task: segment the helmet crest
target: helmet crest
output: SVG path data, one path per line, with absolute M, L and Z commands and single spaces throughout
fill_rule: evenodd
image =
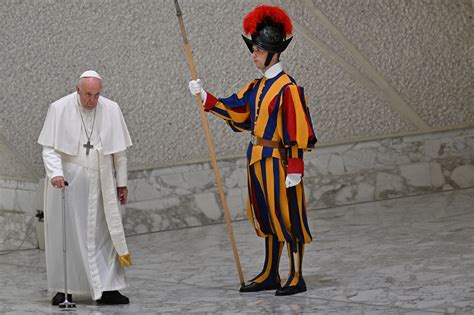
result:
M 270 53 L 267 57 L 266 65 L 271 58 L 271 54 L 283 52 L 287 47 L 291 41 L 292 37 L 287 38 L 293 31 L 292 23 L 287 13 L 282 9 L 276 6 L 260 5 L 255 8 L 245 16 L 243 23 L 243 28 L 244 34 L 250 35 L 250 38 L 242 35 L 244 41 L 250 52 L 253 52 L 253 47 L 255 46 Z
M 269 23 L 280 24 L 282 28 L 284 38 L 292 34 L 293 29 L 291 21 L 287 13 L 279 7 L 273 6 L 264 5 L 260 5 L 250 12 L 244 19 L 243 24 L 243 28 L 244 34 L 252 35 L 259 31 L 260 24 L 265 23 Z

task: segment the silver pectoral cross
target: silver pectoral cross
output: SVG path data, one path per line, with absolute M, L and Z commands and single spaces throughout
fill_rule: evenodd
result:
M 90 144 L 90 140 L 88 140 L 86 144 L 83 145 L 84 148 L 86 148 L 86 155 L 88 155 L 91 148 L 95 147 L 94 146 Z

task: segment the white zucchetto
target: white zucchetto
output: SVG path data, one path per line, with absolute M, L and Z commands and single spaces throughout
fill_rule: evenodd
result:
M 95 71 L 93 70 L 90 70 L 83 72 L 80 77 L 81 78 L 86 78 L 90 77 L 100 79 L 98 80 L 102 80 L 101 76 Z

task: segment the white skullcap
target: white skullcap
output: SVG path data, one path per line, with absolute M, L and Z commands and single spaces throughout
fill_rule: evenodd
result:
M 93 70 L 90 70 L 83 72 L 80 77 L 81 78 L 86 78 L 90 77 L 100 79 L 98 80 L 102 80 L 101 76 L 95 71 Z

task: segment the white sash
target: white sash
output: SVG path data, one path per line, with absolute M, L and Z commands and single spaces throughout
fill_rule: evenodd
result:
M 99 170 L 101 186 L 105 216 L 113 244 L 119 256 L 119 260 L 122 266 L 129 266 L 131 263 L 130 255 L 128 249 L 125 237 L 125 233 L 123 227 L 122 218 L 119 206 L 117 195 L 115 180 L 113 176 L 113 170 L 112 159 L 110 155 L 107 156 L 103 155 L 102 149 L 97 149 L 99 162 Z

